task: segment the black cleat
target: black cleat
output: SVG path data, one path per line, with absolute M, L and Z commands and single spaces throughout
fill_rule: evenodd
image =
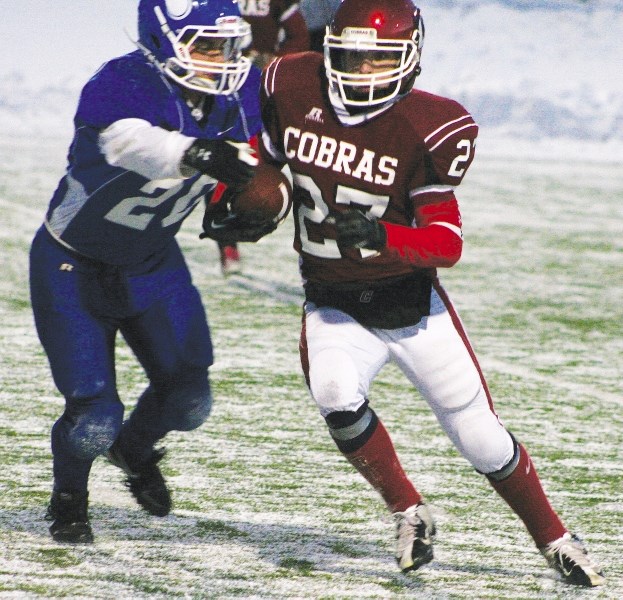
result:
M 123 470 L 127 476 L 125 483 L 137 501 L 146 511 L 155 516 L 163 517 L 169 514 L 172 506 L 170 493 L 160 470 L 157 465 L 166 453 L 165 449 L 154 449 L 149 459 L 143 463 L 130 465 L 121 452 L 116 442 L 106 454 L 107 459 L 114 465 Z
M 61 543 L 92 543 L 94 538 L 88 518 L 88 492 L 54 491 L 49 504 L 45 518 L 49 521 L 53 521 L 49 529 L 51 535 L 54 540 Z

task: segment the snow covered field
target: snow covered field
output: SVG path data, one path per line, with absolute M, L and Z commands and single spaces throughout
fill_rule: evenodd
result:
M 32 324 L 27 285 L 28 246 L 62 170 L 79 85 L 124 39 L 109 33 L 112 22 L 133 26 L 134 1 L 111 0 L 93 35 L 105 41 L 84 53 L 90 62 L 72 70 L 67 48 L 54 43 L 53 21 L 33 20 L 33 38 L 48 41 L 37 72 L 32 49 L 3 64 L 0 79 L 0 247 L 2 259 L 0 294 L 0 598 L 94 598 L 395 599 L 619 599 L 623 597 L 623 386 L 623 242 L 621 236 L 623 217 L 623 77 L 623 10 L 620 2 L 525 1 L 422 1 L 428 31 L 421 87 L 460 99 L 476 116 L 483 128 L 477 157 L 458 193 L 464 218 L 465 250 L 461 263 L 441 275 L 464 320 L 489 381 L 499 416 L 532 453 L 551 500 L 571 529 L 583 537 L 610 577 L 602 590 L 574 590 L 558 582 L 508 508 L 454 450 L 423 403 L 394 368 L 385 369 L 371 391 L 371 401 L 389 429 L 406 468 L 431 505 L 439 528 L 433 563 L 409 577 L 399 573 L 393 559 L 393 527 L 376 496 L 338 455 L 305 389 L 297 354 L 301 299 L 289 220 L 273 236 L 244 248 L 245 274 L 225 280 L 219 274 L 216 245 L 197 239 L 201 215 L 192 215 L 179 235 L 195 279 L 205 299 L 217 352 L 212 375 L 216 403 L 211 419 L 197 433 L 170 435 L 164 469 L 173 489 L 175 509 L 167 519 L 152 518 L 137 509 L 114 468 L 97 460 L 92 473 L 91 516 L 97 542 L 91 547 L 64 547 L 51 543 L 43 516 L 52 483 L 48 430 L 62 409 Z M 144 385 L 143 374 L 120 341 L 118 375 L 122 398 L 129 408 Z M 23 0 L 11 11 L 16 15 L 38 2 Z M 87 45 L 88 37 L 83 29 L 73 47 Z M 10 14 L 0 26 L 0 36 L 11 26 Z M 58 77 L 47 66 L 49 61 L 59 66 Z M 57 16 L 66 2 L 56 0 Z
M 161 520 L 140 512 L 119 480 L 119 473 L 100 459 L 92 472 L 91 515 L 97 542 L 93 547 L 63 547 L 50 542 L 43 516 L 50 489 L 49 428 L 62 409 L 33 328 L 27 293 L 27 248 L 61 168 L 62 142 L 0 142 L 0 242 L 4 275 L 0 284 L 0 439 L 0 598 L 292 598 L 561 599 L 589 597 L 556 581 L 522 527 L 492 490 L 456 453 L 421 400 L 395 369 L 387 368 L 373 387 L 371 401 L 391 432 L 408 471 L 428 499 L 439 526 L 435 561 L 411 577 L 400 575 L 393 560 L 393 526 L 378 500 L 335 450 L 307 394 L 298 362 L 300 295 L 289 222 L 257 245 L 244 247 L 245 274 L 225 281 L 219 274 L 215 244 L 198 241 L 199 215 L 192 216 L 179 236 L 208 309 L 218 358 L 212 372 L 216 408 L 209 422 L 194 434 L 171 434 L 164 468 L 174 492 L 175 512 Z M 623 597 L 622 525 L 623 453 L 622 447 L 623 295 L 621 284 L 623 177 L 619 165 L 595 163 L 581 169 L 574 163 L 483 159 L 476 160 L 460 194 L 467 245 L 461 263 L 441 276 L 462 314 L 489 379 L 499 415 L 531 451 L 552 500 L 571 529 L 583 536 L 610 576 L 607 587 L 589 596 L 614 600 Z M 145 384 L 141 371 L 120 341 L 118 375 L 123 400 L 129 408 Z M 50 156 L 55 168 L 40 168 L 40 155 Z

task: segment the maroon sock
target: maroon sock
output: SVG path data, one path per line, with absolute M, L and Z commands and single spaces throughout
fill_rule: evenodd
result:
M 530 457 L 524 447 L 519 444 L 520 457 L 517 466 L 511 475 L 502 481 L 489 480 L 494 489 L 508 504 L 523 522 L 538 547 L 542 547 L 563 535 L 567 530 L 554 510 L 546 496 L 536 471 Z
M 379 421 L 375 431 L 367 442 L 357 451 L 345 454 L 346 457 L 365 479 L 380 493 L 387 505 L 390 512 L 403 511 L 415 504 L 422 502 L 422 498 L 406 475 L 400 463 L 391 440 L 383 424 Z

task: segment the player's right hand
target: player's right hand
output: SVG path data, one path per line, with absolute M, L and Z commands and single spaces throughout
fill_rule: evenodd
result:
M 272 223 L 248 224 L 235 215 L 229 219 L 219 221 L 212 219 L 204 224 L 203 231 L 200 235 L 200 239 L 210 238 L 222 244 L 231 245 L 241 242 L 256 242 L 276 229 L 277 225 Z
M 252 147 L 247 143 L 228 140 L 209 140 L 197 139 L 186 151 L 182 160 L 183 164 L 218 180 L 231 187 L 242 187 L 251 180 L 254 174 L 254 168 L 259 162 L 253 151 Z
M 218 201 L 207 206 L 204 214 L 202 226 L 203 230 L 199 237 L 202 239 L 209 238 L 226 245 L 231 245 L 238 242 L 256 242 L 276 229 L 277 223 L 263 221 L 259 222 L 249 220 L 232 212 L 231 201 L 236 192 L 229 186 Z

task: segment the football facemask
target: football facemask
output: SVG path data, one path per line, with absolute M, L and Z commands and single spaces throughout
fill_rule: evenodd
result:
M 340 37 L 329 34 L 325 37 L 325 66 L 330 84 L 338 91 L 341 99 L 345 106 L 373 106 L 385 103 L 401 94 L 403 81 L 413 73 L 418 63 L 419 53 L 413 40 L 381 40 L 376 38 L 376 29 L 366 29 L 346 28 Z
M 184 87 L 204 93 L 216 95 L 229 95 L 240 89 L 247 77 L 251 66 L 251 61 L 242 55 L 242 49 L 249 41 L 251 34 L 250 25 L 241 18 L 235 2 L 226 0 L 220 3 L 203 0 L 199 2 L 188 2 L 188 8 L 179 14 L 171 11 L 178 6 L 169 1 L 155 0 L 142 0 L 139 10 L 139 46 L 164 72 L 171 79 Z
M 338 9 L 331 24 L 327 29 L 324 41 L 324 63 L 331 93 L 339 97 L 345 107 L 353 107 L 360 110 L 364 107 L 378 107 L 400 97 L 411 90 L 414 81 L 420 70 L 419 64 L 424 36 L 424 28 L 419 9 L 409 0 L 344 0 Z

